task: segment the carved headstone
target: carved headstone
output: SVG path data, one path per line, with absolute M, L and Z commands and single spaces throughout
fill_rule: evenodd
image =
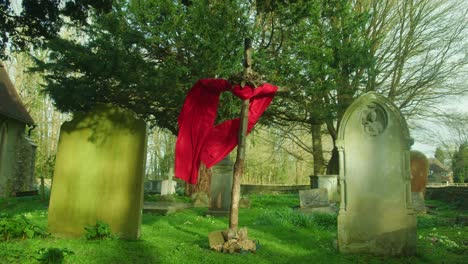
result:
M 344 115 L 340 125 L 337 145 L 339 150 L 340 164 L 340 186 L 341 200 L 338 221 L 338 245 L 340 252 L 351 253 L 363 252 L 379 255 L 414 255 L 416 250 L 416 219 L 412 204 L 411 189 L 410 158 L 410 147 L 412 143 L 406 122 L 396 106 L 379 94 L 372 92 L 360 97 L 348 108 Z
M 85 226 L 94 225 L 99 220 L 109 224 L 112 232 L 125 239 L 137 239 L 140 233 L 141 214 L 143 203 L 143 183 L 146 155 L 146 125 L 144 121 L 136 118 L 133 112 L 119 109 L 109 105 L 101 105 L 85 115 L 75 117 L 72 121 L 62 124 L 58 148 L 48 217 L 49 229 L 51 233 L 58 236 L 75 237 L 83 235 Z

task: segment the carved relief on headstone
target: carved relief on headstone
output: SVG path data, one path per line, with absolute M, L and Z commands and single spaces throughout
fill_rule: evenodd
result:
M 411 191 L 410 156 L 409 150 L 412 143 L 406 123 L 396 106 L 379 94 L 372 92 L 360 97 L 348 108 L 344 115 L 339 127 L 337 146 L 339 150 L 340 166 L 340 173 L 339 177 L 341 200 L 338 221 L 338 245 L 340 252 L 351 253 L 356 253 L 360 252 L 381 255 L 410 255 L 415 254 L 416 246 L 416 218 L 413 209 Z
M 361 111 L 361 120 L 362 126 L 365 132 L 366 133 L 371 136 L 376 136 L 380 134 L 384 131 L 387 126 L 387 118 L 386 113 L 380 105 L 374 103 L 370 103 Z

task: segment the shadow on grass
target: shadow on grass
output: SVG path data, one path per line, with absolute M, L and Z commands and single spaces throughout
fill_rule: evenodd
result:
M 98 250 L 93 252 L 92 256 L 95 261 L 94 263 L 143 263 L 161 263 L 160 258 L 159 260 L 157 249 L 153 247 L 147 242 L 143 240 L 137 240 L 133 241 L 127 240 L 113 240 L 104 242 L 103 245 L 98 247 Z M 73 264 L 73 261 L 69 262 Z

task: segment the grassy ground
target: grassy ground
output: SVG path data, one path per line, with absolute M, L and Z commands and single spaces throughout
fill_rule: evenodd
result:
M 298 195 L 271 195 L 267 196 L 251 195 L 252 209 L 240 209 L 240 226 L 248 226 L 250 238 L 258 240 L 260 247 L 255 254 L 249 253 L 232 255 L 214 252 L 209 249 L 207 233 L 227 228 L 227 218 L 216 218 L 204 215 L 205 209 L 191 209 L 167 216 L 162 216 L 145 214 L 143 218 L 141 239 L 137 241 L 113 240 L 57 239 L 52 237 L 26 239 L 0 240 L 0 263 L 38 263 L 38 259 L 45 256 L 48 248 L 58 248 L 58 255 L 65 250 L 64 263 L 226 263 L 381 263 L 468 263 L 468 227 L 457 222 L 456 217 L 468 216 L 467 212 L 461 212 L 445 204 L 434 201 L 427 201 L 432 208 L 432 213 L 418 218 L 418 256 L 397 258 L 386 258 L 367 255 L 344 255 L 337 253 L 333 242 L 336 237 L 336 218 L 322 215 L 312 218 L 295 212 L 292 208 L 299 204 Z M 0 210 L 2 218 L 24 215 L 26 219 L 35 225 L 46 228 L 47 222 L 47 206 L 37 198 L 12 199 L 0 201 Z M 54 251 L 49 251 L 49 256 L 53 255 Z

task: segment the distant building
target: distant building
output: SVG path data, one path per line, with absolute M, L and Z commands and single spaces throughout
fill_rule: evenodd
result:
M 36 145 L 27 137 L 26 130 L 27 126 L 32 128 L 35 123 L 21 101 L 19 96 L 8 75 L 4 65 L 0 61 L 0 197 L 7 197 L 18 191 L 28 191 L 34 189 L 34 172 Z
M 429 161 L 429 168 L 428 183 L 453 183 L 453 181 L 452 172 L 441 163 L 438 159 L 434 158 L 430 158 Z

